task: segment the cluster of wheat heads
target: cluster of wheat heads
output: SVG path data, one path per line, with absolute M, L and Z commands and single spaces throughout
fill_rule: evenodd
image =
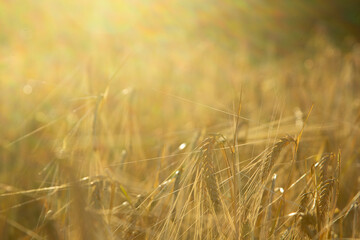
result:
M 4 190 L 0 196 L 4 200 L 2 213 L 7 213 L 11 209 L 19 209 L 29 211 L 28 204 L 35 203 L 38 218 L 36 228 L 30 229 L 13 222 L 6 220 L 12 227 L 35 239 L 273 239 L 321 239 L 338 238 L 343 236 L 345 222 L 352 216 L 352 234 L 356 238 L 357 230 L 357 204 L 359 193 L 348 201 L 340 210 L 338 203 L 341 186 L 341 151 L 325 153 L 325 147 L 320 149 L 316 155 L 308 156 L 306 151 L 311 144 L 301 137 L 304 128 L 294 137 L 286 134 L 282 137 L 266 138 L 262 141 L 242 140 L 235 135 L 210 134 L 205 131 L 196 134 L 188 152 L 176 152 L 169 157 L 178 159 L 168 166 L 167 174 L 152 178 L 149 184 L 136 180 L 126 172 L 124 168 L 85 165 L 85 168 L 92 167 L 98 169 L 93 174 L 80 177 L 75 166 L 69 166 L 62 160 L 54 161 L 44 170 L 48 179 L 53 178 L 52 187 L 41 187 L 30 190 L 15 189 L 10 186 L 1 186 Z M 122 152 L 120 163 L 126 163 L 126 152 Z M 16 199 L 21 203 L 17 204 L 11 203 L 11 199 Z M 91 148 L 94 154 L 98 153 L 97 148 Z M 73 152 L 72 162 L 78 156 Z M 151 172 L 142 171 L 150 176 Z M 144 163 L 135 161 L 139 165 Z
M 336 232 L 332 231 L 337 198 L 341 163 L 340 154 L 323 154 L 319 161 L 314 164 L 308 172 L 292 181 L 289 173 L 280 180 L 284 187 L 277 187 L 277 178 L 275 173 L 270 180 L 268 177 L 279 159 L 293 162 L 298 142 L 290 136 L 281 138 L 255 158 L 244 164 L 236 161 L 234 146 L 222 135 L 217 134 L 205 137 L 179 167 L 156 188 L 151 192 L 141 196 L 134 203 L 129 199 L 122 204 L 129 203 L 127 213 L 123 223 L 117 221 L 118 235 L 130 239 L 255 239 L 266 239 L 270 238 L 295 239 L 313 238 L 328 239 Z M 302 190 L 291 193 L 300 181 L 306 181 Z M 287 212 L 285 208 L 296 209 L 296 212 Z M 293 143 L 294 149 L 286 148 Z M 278 169 L 281 174 L 286 174 Z
M 37 196 L 42 193 L 47 193 L 42 203 L 43 212 L 39 224 L 40 228 L 34 231 L 26 229 L 13 223 L 14 227 L 24 231 L 34 239 L 63 239 L 70 236 L 80 239 L 258 239 L 325 239 L 341 237 L 340 221 L 355 207 L 356 197 L 340 213 L 336 206 L 340 185 L 341 153 L 323 153 L 315 158 L 314 162 L 305 173 L 301 174 L 293 169 L 296 165 L 300 141 L 298 137 L 286 136 L 275 140 L 273 144 L 263 149 L 257 156 L 246 159 L 235 155 L 248 155 L 244 149 L 235 149 L 249 144 L 234 144 L 221 134 L 208 134 L 199 137 L 193 142 L 194 147 L 179 163 L 175 170 L 157 186 L 148 191 L 139 194 L 138 186 L 131 185 L 109 171 L 103 175 L 83 178 L 79 180 L 70 178 L 70 183 L 48 188 L 41 188 L 28 191 L 16 191 L 10 188 L 8 193 L 2 193 L 1 198 L 24 195 L 35 201 L 39 200 Z M 51 208 L 59 208 L 55 213 Z M 71 218 L 63 217 L 70 214 Z
M 333 234 L 332 227 L 334 218 L 340 169 L 340 155 L 326 154 L 306 173 L 289 184 L 285 183 L 291 179 L 287 174 L 285 181 L 281 180 L 285 188 L 277 187 L 276 173 L 271 179 L 267 179 L 284 148 L 283 158 L 291 151 L 285 147 L 292 143 L 296 146 L 296 140 L 289 136 L 282 138 L 256 158 L 252 159 L 246 164 L 237 163 L 233 165 L 235 151 L 233 146 L 221 135 L 211 135 L 206 137 L 169 177 L 150 193 L 141 197 L 133 207 L 131 219 L 127 224 L 123 232 L 129 239 L 143 239 L 147 238 L 164 239 L 263 239 L 274 238 L 293 239 L 316 238 L 327 239 Z M 301 191 L 291 192 L 300 181 L 306 181 L 305 187 Z M 296 210 L 293 212 L 285 212 L 286 208 Z

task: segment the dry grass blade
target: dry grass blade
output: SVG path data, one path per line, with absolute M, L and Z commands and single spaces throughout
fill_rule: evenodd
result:
M 173 222 L 175 220 L 176 212 L 176 208 L 177 198 L 179 193 L 181 177 L 183 170 L 184 169 L 179 169 L 181 170 L 177 170 L 175 174 L 176 175 L 175 179 L 173 192 L 174 200 L 174 205 L 172 213 L 172 218 Z
M 44 238 L 38 235 L 38 234 L 31 230 L 18 223 L 17 222 L 0 215 L 0 218 L 3 219 L 9 224 L 19 230 L 25 233 L 30 237 L 33 239 L 40 240 L 44 240 Z

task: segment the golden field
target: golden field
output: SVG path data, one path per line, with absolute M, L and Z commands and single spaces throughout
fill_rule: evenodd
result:
M 13 1 L 0 2 L 0 239 L 332 239 L 360 239 L 360 150 L 360 45 L 352 35 L 336 35 L 323 23 L 313 25 L 302 20 L 302 11 L 313 17 L 317 9 L 304 5 L 272 5 L 253 0 L 248 2 L 184 1 L 48 1 Z M 342 24 L 340 28 L 350 32 L 355 26 Z

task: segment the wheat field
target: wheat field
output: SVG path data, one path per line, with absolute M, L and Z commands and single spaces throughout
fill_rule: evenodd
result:
M 52 240 L 105 239 L 360 239 L 360 46 L 355 37 L 346 37 L 341 46 L 324 24 L 315 25 L 305 34 L 308 22 L 301 22 L 296 10 L 309 9 L 302 5 L 287 9 L 283 14 L 270 5 L 258 5 L 256 0 L 236 4 L 231 1 L 113 1 L 13 1 L 0 1 L 0 239 L 48 239 Z M 284 16 L 291 16 L 295 30 L 282 28 L 280 22 Z M 252 14 L 250 7 L 258 11 Z

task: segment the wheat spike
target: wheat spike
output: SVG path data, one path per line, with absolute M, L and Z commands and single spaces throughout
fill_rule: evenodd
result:
M 331 155 L 332 154 L 324 154 L 321 159 L 320 162 L 320 166 L 319 164 L 320 170 L 320 183 L 325 182 L 328 178 L 328 172 L 329 162 Z
M 204 140 L 200 149 L 201 151 L 201 167 L 203 171 L 203 176 L 202 178 L 205 183 L 206 188 L 209 195 L 212 203 L 216 211 L 217 209 L 218 211 L 220 204 L 220 198 L 218 190 L 218 183 L 215 174 L 213 150 L 216 143 L 216 141 L 215 137 L 209 137 Z
M 262 177 L 261 177 L 263 182 L 266 180 L 272 168 L 282 149 L 289 144 L 296 141 L 292 138 L 293 137 L 288 136 L 280 139 L 271 149 L 267 154 L 264 160 L 263 165 L 262 173 Z
M 328 211 L 329 204 L 331 199 L 330 197 L 333 186 L 334 180 L 332 179 L 330 179 L 326 181 L 321 183 L 320 188 L 320 196 L 319 205 L 321 221 L 323 222 L 325 219 L 326 215 Z
M 309 195 L 313 193 L 311 192 L 306 193 L 302 194 L 299 207 L 298 212 L 301 213 L 306 213 L 308 210 L 308 206 L 309 202 L 311 199 Z

